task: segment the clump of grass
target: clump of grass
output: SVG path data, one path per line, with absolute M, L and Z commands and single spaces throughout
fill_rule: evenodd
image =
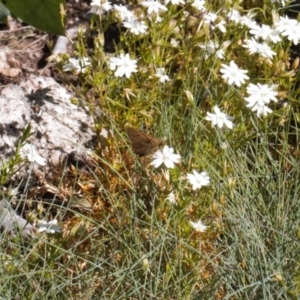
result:
M 30 137 L 31 133 L 31 128 L 30 123 L 24 130 L 22 134 L 18 140 L 16 141 L 15 146 L 16 147 L 13 155 L 5 162 L 1 165 L 0 172 L 0 185 L 2 186 L 6 184 L 18 171 L 25 164 L 25 160 L 21 157 L 20 152 L 21 148 L 25 145 L 28 138 Z

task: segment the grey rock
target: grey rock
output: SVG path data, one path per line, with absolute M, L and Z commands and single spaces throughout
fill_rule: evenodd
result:
M 36 150 L 37 154 L 41 156 L 44 161 L 46 166 L 59 164 L 60 155 L 71 153 L 72 151 L 81 152 L 85 152 L 85 146 L 92 144 L 94 134 L 93 129 L 93 121 L 86 109 L 73 104 L 70 102 L 71 95 L 66 89 L 55 82 L 52 78 L 31 76 L 31 78 L 25 82 L 21 83 L 21 86 L 15 85 L 8 85 L 2 91 L 0 97 L 0 134 L 2 137 L 0 140 L 0 163 L 5 161 L 8 157 L 14 153 L 16 140 L 20 137 L 25 127 L 30 123 L 32 128 L 33 135 L 29 138 L 28 143 L 30 147 L 25 147 L 21 151 L 22 156 L 29 158 L 31 146 Z

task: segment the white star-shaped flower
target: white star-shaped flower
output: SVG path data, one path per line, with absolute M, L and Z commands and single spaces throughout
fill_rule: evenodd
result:
M 246 39 L 244 40 L 244 44 L 242 46 L 245 48 L 247 48 L 250 54 L 254 54 L 258 53 L 259 49 L 259 44 L 253 37 L 250 39 Z
M 179 47 L 180 43 L 179 41 L 173 38 L 171 38 L 170 43 L 173 47 Z
M 171 2 L 173 5 L 177 5 L 181 4 L 184 5 L 185 3 L 185 1 L 183 0 L 164 0 L 164 1 L 166 5 Z
M 217 14 L 210 12 L 206 12 L 208 13 L 205 13 L 203 17 L 204 21 L 204 23 L 208 24 L 213 23 L 214 23 L 217 18 Z
M 204 172 L 198 173 L 197 171 L 193 170 L 193 174 L 189 173 L 188 175 L 187 173 L 187 180 L 188 180 L 191 185 L 192 183 L 192 189 L 195 190 L 201 188 L 202 186 L 206 186 L 210 184 L 210 179 L 206 172 Z
M 225 28 L 226 22 L 224 20 L 220 20 L 216 25 L 216 26 L 221 32 L 225 33 L 226 31 L 226 26 Z
M 248 104 L 246 106 L 251 109 L 251 110 L 255 112 L 255 110 L 257 115 L 259 118 L 262 114 L 262 116 L 266 116 L 268 114 L 272 112 L 272 110 L 267 106 L 264 103 L 260 102 L 248 102 Z
M 241 17 L 240 12 L 234 9 L 233 9 L 229 11 L 227 15 L 227 17 L 228 17 L 230 21 L 232 21 L 236 23 L 239 23 L 241 21 Z
M 30 162 L 34 164 L 37 164 L 41 166 L 45 166 L 46 165 L 46 161 L 38 152 L 35 146 L 31 144 L 26 144 L 22 149 L 22 151 L 28 160 Z
M 61 232 L 61 228 L 58 224 L 57 226 L 58 221 L 55 219 L 48 222 L 44 220 L 39 220 L 37 224 L 36 224 L 38 228 L 38 232 L 42 232 L 51 233 Z
M 220 109 L 216 106 L 215 105 L 213 109 L 215 113 L 211 113 L 207 112 L 207 116 L 205 118 L 206 120 L 211 121 L 214 126 L 216 126 L 216 125 L 220 128 L 222 128 L 224 125 L 231 129 L 235 126 L 234 125 L 232 121 L 234 118 L 220 111 Z
M 120 56 L 115 58 L 111 58 L 109 64 L 111 70 L 116 70 L 115 72 L 115 76 L 120 77 L 124 76 L 124 75 L 128 78 L 130 77 L 132 73 L 137 72 L 137 60 L 131 60 L 129 54 L 123 55 L 125 54 L 120 54 Z
M 279 21 L 275 22 L 275 27 L 279 32 L 283 32 L 288 31 L 293 27 L 297 25 L 298 21 L 295 19 L 291 19 L 287 16 L 280 16 Z
M 266 40 L 270 34 L 271 32 L 271 27 L 267 25 L 263 24 L 262 26 L 257 25 L 253 26 L 250 30 L 250 34 L 254 35 L 256 39 L 263 38 L 261 39 Z
M 205 232 L 207 228 L 207 226 L 203 224 L 201 220 L 199 220 L 196 222 L 190 221 L 190 225 L 192 226 L 195 231 L 200 232 Z
M 139 3 L 141 4 L 141 5 L 146 7 L 148 15 L 155 14 L 157 14 L 158 15 L 160 11 L 166 11 L 168 10 L 166 6 L 162 5 L 162 4 L 155 0 L 150 0 Z
M 109 11 L 112 7 L 111 2 L 104 0 L 92 0 L 91 4 L 90 4 L 93 9 L 96 10 L 102 8 L 103 8 L 104 11 Z
M 253 84 L 249 84 L 247 88 L 247 93 L 251 95 L 249 97 L 245 97 L 245 101 L 247 102 L 247 105 L 245 105 L 253 111 L 256 111 L 258 117 L 262 116 L 261 115 L 265 116 L 270 113 L 273 111 L 268 107 L 265 105 L 267 104 L 271 101 L 277 102 L 278 101 L 276 97 L 278 93 L 274 90 L 278 87 L 274 85 L 270 86 L 269 86 L 265 84 L 259 84 L 255 85 Z
M 277 53 L 271 50 L 270 46 L 265 43 L 263 43 L 258 45 L 259 49 L 258 50 L 258 54 L 263 57 L 266 58 L 272 59 L 274 55 L 278 54 Z
M 174 149 L 166 145 L 165 147 L 164 145 L 163 151 L 159 150 L 154 153 L 153 158 L 154 160 L 150 163 L 156 168 L 157 168 L 163 164 L 168 168 L 174 168 L 175 164 L 174 166 L 175 163 L 179 163 L 180 161 L 181 156 L 178 154 L 174 154 Z
M 136 19 L 131 19 L 130 21 L 124 22 L 123 23 L 124 27 L 128 28 L 130 32 L 136 35 L 138 35 L 146 33 L 147 29 L 147 26 L 144 21 L 139 21 Z
M 270 46 L 265 43 L 259 43 L 253 38 L 250 39 L 252 40 L 246 39 L 244 42 L 243 47 L 248 48 L 248 50 L 250 54 L 254 54 L 256 53 L 265 58 L 273 59 L 272 58 L 275 54 L 276 56 L 276 52 L 272 51 L 270 47 Z
M 205 0 L 194 0 L 192 3 L 192 7 L 193 7 L 200 11 L 204 11 L 206 10 L 205 5 L 205 3 L 206 5 Z
M 297 22 L 297 24 L 282 32 L 281 31 L 281 35 L 286 36 L 289 41 L 292 41 L 296 46 L 299 42 L 300 38 L 300 23 Z
M 239 87 L 244 83 L 246 79 L 249 79 L 249 77 L 245 74 L 249 71 L 240 69 L 238 67 L 234 62 L 235 61 L 231 61 L 229 64 L 229 65 L 222 64 L 222 68 L 223 67 L 220 71 L 222 74 L 223 72 L 222 78 L 224 78 L 230 85 L 234 84 Z
M 170 80 L 169 76 L 165 73 L 165 68 L 158 68 L 157 67 L 155 76 L 159 78 L 159 80 L 161 83 L 165 83 L 165 82 Z
M 290 19 L 290 18 L 286 16 L 284 17 L 280 17 L 279 21 L 278 21 L 274 24 L 277 31 L 279 31 L 281 34 L 282 35 L 287 37 L 289 41 L 292 41 L 296 46 L 299 42 L 300 38 L 300 23 L 295 19 Z
M 86 71 L 86 68 L 91 65 L 91 64 L 88 58 L 86 57 L 84 57 L 80 59 L 70 58 L 69 59 L 68 63 L 67 63 L 63 66 L 63 70 L 66 72 L 70 71 L 74 71 L 78 73 Z
M 249 97 L 245 97 L 246 102 L 262 102 L 263 104 L 267 104 L 271 101 L 277 102 L 278 100 L 276 97 L 278 93 L 276 92 L 277 86 L 275 85 L 269 86 L 266 84 L 261 84 L 259 83 L 256 85 L 250 83 L 247 88 L 247 93 L 251 95 Z
M 174 193 L 172 190 L 171 194 L 170 192 L 166 199 L 170 204 L 175 205 L 177 204 L 177 201 Z
M 123 21 L 130 21 L 130 20 L 135 18 L 135 16 L 132 12 L 128 10 L 126 6 L 120 5 L 116 5 L 115 3 L 114 8 L 118 15 L 122 22 Z
M 276 29 L 271 29 L 271 30 L 268 36 L 268 40 L 269 40 L 274 43 L 277 43 L 281 41 L 283 39 L 280 36 L 280 32 Z
M 256 20 L 255 22 L 252 18 L 255 17 L 255 14 L 251 13 L 246 14 L 248 15 L 241 16 L 239 21 L 241 25 L 244 25 L 248 27 L 248 28 L 252 28 L 256 26 L 257 26 Z

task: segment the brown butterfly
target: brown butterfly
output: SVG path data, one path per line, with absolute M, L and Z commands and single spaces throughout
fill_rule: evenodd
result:
M 132 128 L 127 128 L 127 133 L 132 145 L 133 152 L 139 156 L 139 157 L 146 156 L 154 152 L 161 146 L 165 144 L 165 140 L 159 140 L 140 131 L 136 129 Z

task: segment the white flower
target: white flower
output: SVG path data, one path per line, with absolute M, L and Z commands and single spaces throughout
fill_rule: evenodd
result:
M 225 26 L 226 22 L 223 20 L 222 20 L 216 24 L 216 26 L 221 32 L 225 33 L 226 31 L 226 27 Z
M 224 56 L 225 54 L 223 49 L 217 49 L 219 48 L 219 44 L 217 42 L 213 42 L 212 39 L 205 44 L 199 44 L 199 47 L 203 49 L 207 52 L 206 58 L 214 54 L 220 59 L 224 59 Z
M 222 78 L 228 81 L 228 84 L 232 85 L 233 84 L 237 85 L 238 87 L 245 82 L 245 79 L 249 79 L 249 78 L 245 73 L 249 72 L 246 70 L 239 69 L 238 66 L 233 62 L 235 61 L 231 61 L 229 65 L 222 64 L 223 68 L 219 71 L 222 73 L 223 73 Z
M 132 12 L 128 10 L 126 6 L 120 5 L 116 5 L 115 3 L 114 8 L 119 16 L 119 17 L 121 20 L 122 21 L 130 21 L 130 20 L 135 18 L 135 16 Z
M 164 0 L 164 1 L 166 5 L 170 2 L 174 5 L 176 5 L 183 4 L 184 6 L 185 2 L 184 0 Z
M 161 83 L 165 83 L 165 82 L 170 80 L 169 76 L 165 73 L 165 68 L 158 68 L 157 67 L 155 76 L 159 78 L 159 80 Z
M 170 204 L 175 205 L 177 204 L 177 200 L 176 200 L 174 192 L 172 192 L 167 196 L 166 201 L 167 199 Z
M 138 35 L 146 33 L 147 27 L 144 21 L 139 21 L 136 19 L 131 19 L 131 20 L 127 22 L 123 22 L 124 27 L 128 28 L 130 32 L 136 35 Z
M 275 28 L 280 32 L 288 31 L 291 27 L 296 26 L 298 22 L 296 19 L 291 19 L 287 16 L 283 17 L 284 16 L 280 16 L 279 21 L 275 22 Z
M 254 35 L 256 39 L 261 38 L 264 40 L 266 40 L 269 36 L 271 32 L 271 30 L 270 26 L 264 24 L 261 26 L 260 26 L 256 24 L 256 25 L 251 28 L 250 30 L 250 34 Z
M 281 33 L 276 29 L 271 29 L 271 31 L 270 31 L 268 36 L 268 40 L 272 41 L 273 43 L 277 43 L 281 41 L 282 40 L 279 34 Z
M 254 54 L 257 53 L 263 57 L 272 59 L 273 55 L 277 54 L 275 53 L 277 52 L 272 51 L 270 47 L 265 43 L 259 43 L 253 38 L 250 39 L 252 40 L 245 40 L 243 46 L 243 47 L 248 48 L 250 54 Z
M 199 45 L 200 48 L 205 49 L 206 53 L 207 51 L 208 56 L 209 56 L 215 53 L 217 47 L 218 49 L 219 45 L 218 43 L 211 40 L 210 39 L 207 43 L 203 44 L 202 43 L 200 44 Z
M 288 40 L 293 42 L 295 45 L 299 43 L 300 35 L 300 23 L 295 19 L 290 19 L 286 16 L 287 17 L 280 17 L 279 21 L 275 23 L 275 27 L 283 36 L 287 36 Z
M 219 108 L 216 106 L 215 105 L 213 109 L 215 113 L 211 113 L 207 112 L 207 116 L 205 118 L 206 120 L 211 121 L 214 126 L 216 125 L 220 128 L 222 128 L 224 125 L 231 129 L 232 129 L 234 125 L 232 121 L 234 118 L 221 112 Z
M 247 102 L 247 105 L 245 105 L 253 111 L 256 111 L 258 117 L 262 115 L 266 117 L 267 114 L 272 112 L 272 110 L 265 105 L 267 104 L 271 101 L 277 102 L 277 97 L 276 99 L 277 92 L 273 90 L 276 89 L 276 85 L 270 86 L 269 86 L 265 84 L 259 84 L 255 85 L 253 84 L 249 84 L 248 88 L 247 86 L 247 91 L 250 95 L 249 97 L 245 97 L 245 101 Z
M 217 18 L 217 15 L 215 13 L 209 12 L 207 13 L 205 13 L 203 17 L 204 21 L 204 23 L 209 24 L 212 22 L 213 24 Z
M 153 13 L 157 15 L 158 15 L 160 11 L 166 11 L 168 10 L 167 7 L 166 7 L 157 1 L 153 0 L 149 0 L 139 3 L 143 6 L 147 7 L 147 12 L 150 16 Z
M 241 15 L 240 15 L 239 11 L 238 11 L 234 9 L 233 9 L 229 11 L 227 15 L 227 16 L 231 22 L 232 21 L 236 23 L 239 23 L 241 19 Z
M 109 63 L 110 67 L 110 69 L 114 71 L 116 68 L 115 76 L 120 77 L 124 76 L 125 75 L 128 79 L 132 73 L 137 72 L 137 60 L 131 60 L 129 54 L 123 55 L 125 54 L 120 54 L 120 56 L 116 58 L 111 58 Z
M 226 24 L 224 20 L 220 20 L 219 22 L 216 22 L 217 17 L 218 17 L 215 13 L 209 12 L 205 14 L 204 13 L 203 19 L 205 24 L 210 24 L 213 29 L 215 29 L 215 27 L 219 28 L 222 32 L 226 32 L 225 24 Z
M 200 11 L 204 11 L 206 10 L 205 5 L 205 0 L 194 0 L 192 4 L 192 8 L 193 7 Z
M 193 174 L 189 173 L 187 175 L 187 180 L 188 180 L 191 185 L 192 183 L 192 189 L 195 190 L 201 188 L 202 186 L 206 186 L 210 184 L 210 179 L 206 172 L 204 172 L 198 173 L 197 171 L 193 170 Z
M 223 49 L 220 49 L 216 51 L 216 56 L 220 59 L 224 59 L 225 55 L 225 53 Z
M 281 31 L 281 35 L 286 36 L 289 41 L 292 41 L 296 46 L 299 42 L 300 38 L 300 23 L 298 23 L 294 26 L 293 26 L 287 30 L 282 32 Z
M 219 28 L 220 31 L 224 33 L 225 31 L 226 33 L 226 29 L 224 25 L 226 24 L 224 20 L 220 20 L 219 22 L 216 22 L 217 16 L 217 14 L 210 12 L 209 12 L 205 14 L 203 18 L 204 19 L 204 23 L 209 24 L 214 28 L 216 27 Z
M 252 28 L 256 26 L 257 26 L 257 25 L 256 21 L 252 19 L 252 18 L 256 15 L 250 12 L 247 15 L 241 16 L 239 21 L 241 25 L 244 25 L 248 27 L 248 28 Z
M 103 0 L 105 1 L 99 0 L 92 0 L 91 4 L 90 4 L 93 9 L 96 10 L 100 8 L 103 8 L 103 10 L 108 11 L 112 8 L 111 2 L 107 1 Z
M 69 58 L 69 62 L 64 65 L 63 68 L 63 69 L 65 72 L 73 70 L 77 72 L 84 72 L 89 65 L 90 67 L 91 63 L 90 64 L 89 59 L 85 57 L 84 57 L 81 59 Z
M 244 44 L 242 45 L 244 48 L 248 48 L 250 54 L 253 54 L 258 53 L 259 49 L 260 49 L 259 47 L 259 43 L 252 37 L 253 38 L 244 40 Z
M 269 86 L 266 84 L 259 84 L 255 85 L 250 83 L 247 88 L 247 93 L 251 95 L 249 97 L 245 97 L 246 102 L 262 102 L 263 104 L 267 104 L 271 101 L 277 102 L 278 101 L 276 97 L 278 93 L 275 91 L 277 87 L 276 85 Z
M 173 47 L 179 47 L 180 44 L 179 41 L 173 38 L 171 38 L 170 43 Z
M 261 115 L 265 116 L 273 111 L 263 103 L 261 102 L 257 102 L 253 103 L 249 102 L 246 106 L 249 108 L 251 108 L 251 110 L 255 112 L 256 111 L 257 116 L 260 117 Z
M 59 225 L 57 225 L 57 220 L 55 219 L 53 220 L 48 222 L 43 220 L 39 220 L 37 224 L 36 224 L 38 228 L 38 232 L 45 232 L 50 233 L 61 232 L 61 229 Z
M 152 166 L 153 164 L 155 168 L 157 168 L 161 165 L 163 164 L 168 168 L 174 168 L 174 163 L 179 163 L 180 161 L 181 156 L 178 154 L 174 154 L 174 149 L 169 147 L 166 145 L 165 147 L 164 145 L 163 151 L 159 150 L 154 153 L 153 158 L 154 159 L 151 163 Z
M 26 144 L 22 149 L 22 151 L 28 160 L 30 162 L 34 164 L 35 163 L 39 165 L 44 166 L 46 165 L 46 160 L 41 156 L 40 155 L 36 149 L 36 148 L 34 145 L 30 144 Z
M 226 29 L 224 25 L 226 24 L 224 20 L 220 20 L 219 22 L 216 22 L 217 16 L 217 14 L 211 12 L 207 12 L 209 13 L 204 14 L 203 20 L 204 18 L 204 23 L 209 24 L 211 25 L 214 30 L 215 27 L 219 28 L 220 31 L 224 33 L 225 31 L 226 33 Z
M 200 220 L 196 222 L 190 221 L 190 225 L 192 226 L 195 231 L 200 232 L 205 232 L 207 228 L 207 226 L 203 224 L 201 220 Z
M 265 43 L 261 43 L 263 44 L 258 44 L 258 54 L 263 57 L 266 58 L 272 59 L 273 56 L 276 55 L 276 52 L 272 51 L 270 47 Z

